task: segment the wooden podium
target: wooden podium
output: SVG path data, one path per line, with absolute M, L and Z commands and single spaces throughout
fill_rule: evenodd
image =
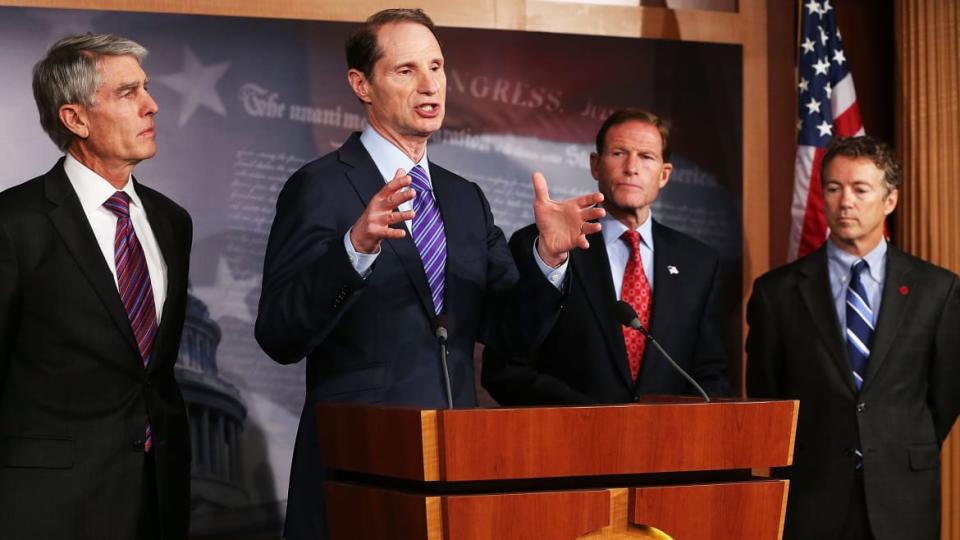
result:
M 754 477 L 750 469 L 791 465 L 798 405 L 796 401 L 730 400 L 706 403 L 685 398 L 664 398 L 651 402 L 613 406 L 431 410 L 350 404 L 320 404 L 316 409 L 323 463 L 337 472 L 337 479 L 324 485 L 331 539 L 452 540 L 543 540 L 665 538 L 680 540 L 736 539 L 753 540 L 778 539 L 782 536 L 788 481 Z

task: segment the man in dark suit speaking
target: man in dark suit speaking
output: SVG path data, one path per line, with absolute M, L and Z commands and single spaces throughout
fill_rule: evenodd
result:
M 0 193 L 0 536 L 7 538 L 106 539 L 186 539 L 188 526 L 190 449 L 185 407 L 173 375 L 184 320 L 192 227 L 189 215 L 171 200 L 133 179 L 133 167 L 156 154 L 154 117 L 158 107 L 147 91 L 147 77 L 140 65 L 147 51 L 136 43 L 116 36 L 87 34 L 59 40 L 35 67 L 33 86 L 43 128 L 66 156 L 44 175 Z
M 897 206 L 901 172 L 889 147 L 867 136 L 834 141 L 821 161 L 825 216 L 831 232 L 824 246 L 806 257 L 765 274 L 756 280 L 748 306 L 747 387 L 749 396 L 800 400 L 793 468 L 778 472 L 791 478 L 784 539 L 831 538 L 893 540 L 937 540 L 940 536 L 940 448 L 960 409 L 960 283 L 956 275 L 900 251 L 884 239 L 884 220 Z
M 308 164 L 288 179 L 280 195 L 267 249 L 256 336 L 263 349 L 278 363 L 292 363 L 307 357 L 306 398 L 294 450 L 285 529 L 287 539 L 327 537 L 322 493 L 324 473 L 318 449 L 314 407 L 318 402 L 358 402 L 437 407 L 447 404 L 435 327 L 441 320 L 449 335 L 449 368 L 454 405 L 475 406 L 473 347 L 492 333 L 533 334 L 536 330 L 513 332 L 540 319 L 536 311 L 556 308 L 541 290 L 550 286 L 543 280 L 530 286 L 518 286 L 516 268 L 480 187 L 427 160 L 427 141 L 444 120 L 446 84 L 444 58 L 431 21 L 421 10 L 391 9 L 373 15 L 347 42 L 348 82 L 366 110 L 368 125 L 362 133 L 352 135 L 340 149 Z M 594 205 L 603 197 L 598 193 L 558 203 L 549 200 L 542 176 L 535 180 L 538 198 L 538 220 L 545 230 L 540 257 L 551 261 L 565 258 L 568 250 L 587 244 L 584 234 L 600 228 L 588 222 L 603 214 Z
M 696 392 L 645 339 L 639 331 L 621 325 L 615 308 L 619 298 L 631 304 L 641 321 L 673 357 L 709 393 L 722 396 L 730 391 L 725 372 L 727 364 L 717 300 L 720 268 L 719 254 L 702 243 L 654 220 L 649 209 L 670 178 L 669 128 L 659 117 L 639 109 L 616 110 L 601 126 L 589 165 L 602 193 L 607 216 L 600 219 L 602 230 L 588 237 L 589 248 L 572 252 L 567 266 L 549 270 L 533 257 L 533 246 L 539 233 L 535 224 L 520 230 L 509 241 L 521 274 L 535 277 L 546 271 L 550 282 L 567 282 L 568 294 L 550 332 L 533 350 L 504 350 L 490 345 L 484 351 L 483 384 L 501 404 L 576 404 L 632 402 L 639 394 L 684 394 Z

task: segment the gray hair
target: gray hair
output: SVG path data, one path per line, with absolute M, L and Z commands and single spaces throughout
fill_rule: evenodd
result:
M 105 56 L 134 56 L 141 64 L 147 55 L 147 50 L 136 42 L 116 35 L 88 33 L 65 37 L 51 46 L 46 56 L 33 67 L 33 91 L 40 117 L 41 126 L 60 150 L 66 150 L 75 135 L 60 122 L 59 111 L 64 104 L 80 104 L 87 107 L 94 106 L 96 92 L 102 82 L 97 69 L 101 58 Z

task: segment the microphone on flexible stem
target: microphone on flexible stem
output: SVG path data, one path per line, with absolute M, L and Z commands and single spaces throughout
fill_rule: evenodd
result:
M 679 366 L 669 354 L 665 351 L 654 337 L 641 323 L 634 308 L 627 302 L 620 300 L 617 304 L 617 318 L 621 324 L 637 330 L 643 334 L 669 362 L 675 370 L 679 372 L 700 394 L 704 398 L 707 403 L 712 401 L 703 389 L 686 371 Z
M 435 335 L 440 345 L 441 353 L 441 362 L 443 381 L 444 382 L 448 408 L 453 409 L 453 402 L 450 378 L 447 360 L 447 346 L 448 332 L 446 326 L 446 321 L 444 315 L 438 315 L 434 322 L 434 327 Z

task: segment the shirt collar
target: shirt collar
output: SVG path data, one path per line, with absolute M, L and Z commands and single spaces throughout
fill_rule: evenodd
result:
M 64 170 L 74 190 L 77 194 L 84 212 L 88 213 L 99 208 L 112 196 L 118 191 L 113 185 L 83 164 L 68 152 L 64 161 Z M 132 176 L 121 191 L 125 192 L 130 198 L 133 205 L 142 206 L 134 187 Z
M 426 150 L 419 162 L 415 163 L 401 150 L 385 138 L 368 123 L 361 134 L 360 141 L 371 156 L 385 182 L 391 181 L 399 168 L 409 172 L 415 165 L 420 165 L 430 179 L 428 158 Z
M 858 257 L 847 252 L 838 247 L 833 241 L 828 239 L 827 244 L 827 255 L 830 262 L 837 265 L 843 269 L 844 274 L 849 273 L 852 266 L 856 261 L 862 259 L 866 261 L 868 265 L 868 271 L 871 277 L 877 282 L 881 282 L 883 274 L 883 266 L 887 249 L 887 243 L 886 239 L 882 239 L 879 244 L 863 257 Z
M 609 246 L 615 242 L 621 241 L 620 238 L 628 229 L 628 227 L 608 213 L 599 220 L 601 224 L 601 231 L 603 235 L 605 245 Z M 652 252 L 654 248 L 652 234 L 652 213 L 648 213 L 648 218 L 636 229 L 640 234 L 641 242 Z

